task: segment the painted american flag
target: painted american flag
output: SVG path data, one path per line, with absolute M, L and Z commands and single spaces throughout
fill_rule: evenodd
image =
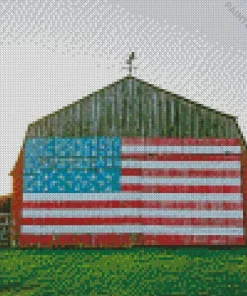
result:
M 24 173 L 24 189 L 23 198 L 20 245 L 38 244 L 43 245 L 55 244 L 68 245 L 79 244 L 91 246 L 150 245 L 189 245 L 198 244 L 202 245 L 221 244 L 239 245 L 244 243 L 243 198 L 241 191 L 241 147 L 239 139 L 184 139 L 105 137 L 87 137 L 83 138 L 38 138 L 28 139 L 25 146 Z

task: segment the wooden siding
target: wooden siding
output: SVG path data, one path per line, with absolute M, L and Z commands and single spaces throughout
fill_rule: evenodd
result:
M 103 136 L 124 136 L 133 137 L 142 136 L 146 137 L 185 138 L 240 138 L 241 134 L 238 128 L 235 118 L 232 116 L 224 114 L 158 88 L 135 78 L 127 77 L 84 98 L 50 115 L 46 116 L 30 125 L 26 135 L 28 137 L 47 137 L 56 136 L 60 137 Z
M 21 150 L 15 167 L 13 171 L 12 170 L 13 184 L 13 197 L 11 207 L 11 235 L 10 240 L 11 246 L 18 246 L 19 243 L 20 229 L 21 212 L 22 208 L 23 188 L 23 151 Z

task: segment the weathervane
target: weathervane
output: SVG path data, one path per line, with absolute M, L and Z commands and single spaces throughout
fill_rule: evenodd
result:
M 133 69 L 137 69 L 137 67 L 134 67 L 132 63 L 135 58 L 135 56 L 134 52 L 131 52 L 131 53 L 127 61 L 126 62 L 128 66 L 127 67 L 123 67 L 124 69 L 128 69 L 129 71 L 129 75 L 131 78 L 133 70 Z

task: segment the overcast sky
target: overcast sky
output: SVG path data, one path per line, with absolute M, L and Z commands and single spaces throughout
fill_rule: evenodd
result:
M 247 137 L 247 98 L 247 0 L 226 1 L 222 0 L 156 0 L 152 1 L 131 0 L 119 1 L 101 0 L 62 0 L 8 0 L 0 2 L 0 135 L 1 139 L 0 152 L 0 194 L 12 192 L 11 178 L 7 175 L 14 165 L 21 147 L 27 126 L 31 122 L 68 104 L 126 75 L 126 70 L 122 69 L 130 52 L 135 51 L 137 58 L 135 64 L 138 68 L 134 75 L 163 88 L 224 112 L 236 115 L 243 133 Z

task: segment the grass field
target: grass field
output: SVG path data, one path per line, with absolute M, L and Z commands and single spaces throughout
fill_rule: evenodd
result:
M 186 295 L 222 295 L 226 296 L 247 295 L 247 248 L 216 249 L 198 248 L 184 248 L 136 248 L 121 250 L 49 250 L 45 249 L 29 250 L 0 250 L 0 295 L 80 295 L 84 296 L 95 295 L 142 295 L 175 295 L 179 296 Z

